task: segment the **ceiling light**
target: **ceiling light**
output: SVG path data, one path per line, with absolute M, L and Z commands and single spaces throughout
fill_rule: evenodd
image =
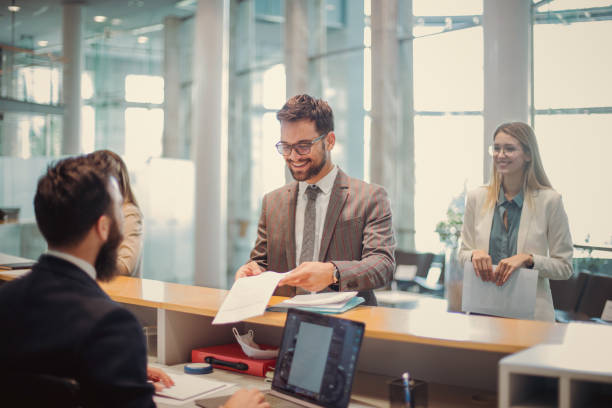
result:
M 151 25 L 133 29 L 131 30 L 131 34 L 137 36 L 143 35 L 149 33 L 163 30 L 165 25 L 161 24 L 153 24 L 155 25 Z
M 15 13 L 20 11 L 21 7 L 13 4 L 13 5 L 8 6 L 8 10 Z
M 41 47 L 46 47 L 48 45 L 48 41 L 46 40 L 39 40 L 37 44 Z
M 107 19 L 107 17 L 106 16 L 98 15 L 99 16 L 94 16 L 93 20 L 98 23 L 104 23 Z
M 140 44 L 144 44 L 148 42 L 149 38 L 146 36 L 140 36 L 137 38 L 137 42 Z
M 119 18 L 113 18 L 111 21 L 111 25 L 116 26 L 120 25 L 122 22 L 123 21 Z

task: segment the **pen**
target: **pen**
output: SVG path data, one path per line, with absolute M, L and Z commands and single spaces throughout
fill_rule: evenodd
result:
M 410 375 L 407 371 L 402 374 L 402 379 L 404 390 L 404 397 L 405 407 L 410 407 L 411 405 L 410 384 Z

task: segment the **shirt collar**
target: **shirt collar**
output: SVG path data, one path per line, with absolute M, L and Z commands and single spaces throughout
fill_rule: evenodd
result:
M 514 201 L 516 205 L 520 208 L 522 208 L 524 200 L 524 196 L 523 189 L 519 190 L 521 191 L 510 201 Z M 505 198 L 503 186 L 500 186 L 499 194 L 498 199 L 498 205 L 502 205 L 506 202 L 509 201 Z
M 73 264 L 85 272 L 89 276 L 94 280 L 96 280 L 96 272 L 94 266 L 88 263 L 87 261 L 64 252 L 48 249 L 46 254 L 62 259 L 69 262 Z
M 324 195 L 329 194 L 332 188 L 336 178 L 338 172 L 338 168 L 335 164 L 331 171 L 315 184 L 319 187 Z M 299 185 L 299 194 L 303 193 L 310 184 L 300 180 Z

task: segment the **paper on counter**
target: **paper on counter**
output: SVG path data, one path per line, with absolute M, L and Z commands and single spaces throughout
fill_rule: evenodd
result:
M 342 306 L 348 302 L 349 300 L 357 295 L 357 290 L 352 292 L 329 292 L 299 295 L 293 297 L 282 302 L 281 305 L 285 306 L 324 306 L 338 304 Z
M 527 269 L 523 268 L 516 270 L 502 287 L 492 282 L 485 282 L 476 276 L 472 262 L 466 262 L 464 269 L 463 291 L 462 298 L 462 311 L 480 313 L 497 316 L 525 319 L 534 319 L 538 271 L 534 269 Z M 494 264 L 493 271 L 498 267 Z
M 202 397 L 232 386 L 234 384 L 204 378 L 200 375 L 183 374 L 175 373 L 167 373 L 172 379 L 174 381 L 175 385 L 156 392 L 157 395 L 183 401 L 190 398 L 196 397 Z
M 237 322 L 252 317 L 264 314 L 267 305 L 279 281 L 285 276 L 283 273 L 271 272 L 264 272 L 259 275 L 242 278 L 235 281 L 233 285 L 211 324 L 220 324 Z

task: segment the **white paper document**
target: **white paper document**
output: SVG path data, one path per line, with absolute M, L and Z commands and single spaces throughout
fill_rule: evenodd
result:
M 286 306 L 320 306 L 337 305 L 342 306 L 348 302 L 352 298 L 356 296 L 358 292 L 354 291 L 352 292 L 331 292 L 297 295 L 280 303 L 279 305 Z
M 205 379 L 202 375 L 198 375 L 173 373 L 168 373 L 174 382 L 174 386 L 162 390 L 156 393 L 157 395 L 183 401 L 190 398 L 198 396 L 199 397 L 216 392 L 223 389 L 233 386 L 233 384 L 209 379 Z
M 231 289 L 213 320 L 212 324 L 220 324 L 237 322 L 252 317 L 264 314 L 267 305 L 278 283 L 285 275 L 284 273 L 270 272 L 264 272 L 259 275 L 242 278 L 235 281 Z
M 492 282 L 485 282 L 476 276 L 472 262 L 466 262 L 464 269 L 463 291 L 462 298 L 462 311 L 505 317 L 528 319 L 534 319 L 537 280 L 538 274 L 537 270 L 521 268 L 515 271 L 503 286 L 498 286 Z M 493 271 L 498 267 L 494 264 Z

